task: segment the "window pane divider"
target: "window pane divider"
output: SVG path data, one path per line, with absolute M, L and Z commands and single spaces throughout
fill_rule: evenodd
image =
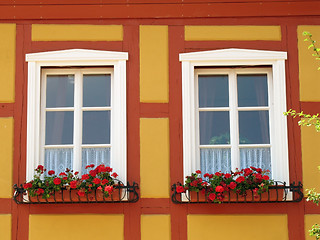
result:
M 48 112 L 51 111 L 49 112 L 60 111 L 73 111 L 76 109 L 73 107 L 66 107 L 68 108 L 62 107 L 58 107 L 60 108 L 47 108 L 44 110 Z
M 111 111 L 111 107 L 82 107 L 82 111 L 107 111 L 107 110 Z
M 219 145 L 201 145 L 198 147 L 203 148 L 219 148 L 217 149 L 222 148 L 231 148 L 231 145 L 226 145 L 223 144 Z
M 213 108 L 199 108 L 199 111 L 230 111 L 230 108 L 228 107 L 217 107 Z
M 101 144 L 97 145 L 91 144 L 86 144 L 81 146 L 83 147 L 81 148 L 110 148 L 111 146 L 111 144 Z
M 240 111 L 259 111 L 266 110 L 270 110 L 270 107 L 238 107 L 237 110 Z
M 72 148 L 75 146 L 73 145 L 47 145 L 43 147 L 46 149 L 61 148 Z
M 240 148 L 260 148 L 271 147 L 271 144 L 242 144 L 244 145 L 240 144 L 239 147 Z

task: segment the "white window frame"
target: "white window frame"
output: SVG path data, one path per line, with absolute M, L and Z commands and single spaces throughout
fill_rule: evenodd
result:
M 50 67 L 83 67 L 98 66 L 103 68 L 108 67 L 113 69 L 114 80 L 111 86 L 111 100 L 112 104 L 111 127 L 111 134 L 110 138 L 111 150 L 110 156 L 112 169 L 119 174 L 119 178 L 125 185 L 127 180 L 127 157 L 126 118 L 126 62 L 128 59 L 128 53 L 124 52 L 103 51 L 79 49 L 69 49 L 71 50 L 53 51 L 47 52 L 26 54 L 26 60 L 28 63 L 28 81 L 27 126 L 27 166 L 26 181 L 33 180 L 34 170 L 40 163 L 41 141 L 41 115 L 40 99 L 41 87 L 41 68 Z
M 288 146 L 287 133 L 287 121 L 283 114 L 286 110 L 286 90 L 285 67 L 285 61 L 287 58 L 287 53 L 278 51 L 248 50 L 246 49 L 225 49 L 218 50 L 188 53 L 183 53 L 179 56 L 182 63 L 182 100 L 183 122 L 183 148 L 184 178 L 199 169 L 200 164 L 199 143 L 199 126 L 197 122 L 197 88 L 196 84 L 195 67 L 201 67 L 256 66 L 271 66 L 272 70 L 272 79 L 271 94 L 268 99 L 272 103 L 270 115 L 270 134 L 272 139 L 272 150 L 271 155 L 272 173 L 274 180 L 289 182 Z

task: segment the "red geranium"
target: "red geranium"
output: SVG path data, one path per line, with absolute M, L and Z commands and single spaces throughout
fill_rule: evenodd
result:
M 212 193 L 210 193 L 208 197 L 210 201 L 211 199 L 211 201 L 215 200 L 216 196 L 216 194 Z
M 75 189 L 77 186 L 77 181 L 71 181 L 70 184 L 70 188 Z
M 100 184 L 101 180 L 98 178 L 94 178 L 93 181 L 93 183 L 97 185 Z
M 239 176 L 236 180 L 239 184 L 240 183 L 246 180 L 245 179 L 243 176 Z
M 102 185 L 104 185 L 108 183 L 109 181 L 107 179 L 103 179 L 101 182 Z
M 24 189 L 27 189 L 32 187 L 32 183 L 28 182 L 30 183 L 25 183 L 23 186 Z
M 185 191 L 184 187 L 182 186 L 177 186 L 176 189 L 177 193 L 181 193 Z
M 54 184 L 57 185 L 61 184 L 61 179 L 59 178 L 54 178 L 53 181 Z
M 54 175 L 55 173 L 55 171 L 54 170 L 50 170 L 49 172 L 48 170 L 48 175 Z
M 40 195 L 44 193 L 44 189 L 40 188 L 36 191 L 37 196 L 38 195 Z
M 118 174 L 114 172 L 111 176 L 115 178 L 119 175 Z
M 224 191 L 224 187 L 220 186 L 217 186 L 215 189 L 216 192 L 223 192 Z
M 83 174 L 85 175 L 82 175 L 81 179 L 84 180 L 86 180 L 90 178 L 91 177 L 87 174 Z

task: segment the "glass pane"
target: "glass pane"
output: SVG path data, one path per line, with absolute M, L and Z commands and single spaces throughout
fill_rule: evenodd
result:
M 216 111 L 218 112 L 201 112 L 199 113 L 200 135 L 200 145 L 209 145 L 220 144 L 230 144 L 230 133 L 229 116 L 229 112 L 222 112 Z
M 86 166 L 92 164 L 96 165 L 95 166 L 95 167 L 101 164 L 103 164 L 106 166 L 110 166 L 110 148 L 82 148 L 82 172 L 80 173 L 84 174 L 88 173 L 90 169 L 85 169 Z
M 109 74 L 100 74 L 98 75 L 83 75 L 83 106 L 86 107 L 93 107 L 110 106 L 111 83 L 111 75 Z
M 87 111 L 83 112 L 83 130 L 82 143 L 85 144 L 109 144 L 110 142 L 110 111 Z
M 240 165 L 241 169 L 246 168 L 252 166 L 263 169 L 263 170 L 267 170 L 271 171 L 271 157 L 270 148 L 240 148 Z M 270 173 L 268 177 L 272 177 Z
M 210 148 L 206 149 L 201 147 L 200 152 L 200 160 L 201 170 L 203 174 L 208 173 L 212 174 L 218 171 L 221 171 L 225 173 L 231 171 L 231 150 L 227 148 L 223 148 L 215 149 L 217 148 L 212 149 Z
M 74 105 L 74 75 L 49 75 L 47 76 L 46 97 L 46 107 L 48 108 L 61 107 L 73 107 Z
M 269 144 L 270 142 L 269 131 L 269 112 L 267 111 L 240 111 L 239 114 L 239 120 L 240 144 Z
M 71 148 L 58 148 L 56 149 L 45 149 L 45 158 L 44 165 L 45 169 L 47 169 L 46 173 L 50 170 L 54 170 L 57 175 L 62 172 L 64 172 L 67 168 L 72 169 L 73 161 L 73 149 Z
M 73 144 L 73 133 L 74 113 L 72 112 L 62 111 L 59 111 L 55 112 L 46 112 L 46 128 L 45 145 L 49 145 Z
M 267 75 L 265 74 L 253 74 L 255 75 L 249 74 L 251 75 L 239 75 L 237 76 L 238 98 L 238 107 L 253 106 L 268 106 L 268 96 Z
M 229 106 L 229 102 L 228 79 L 228 75 L 199 75 L 198 79 L 199 87 L 199 107 L 227 107 Z

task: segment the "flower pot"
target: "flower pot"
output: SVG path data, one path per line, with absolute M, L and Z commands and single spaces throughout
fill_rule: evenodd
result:
M 269 190 L 263 193 L 255 199 L 255 201 L 282 201 L 283 199 L 284 193 L 284 189 L 280 188 L 276 188 L 278 189 L 267 189 Z
M 202 191 L 197 192 L 193 191 L 188 191 L 189 196 L 188 197 L 190 202 L 205 202 L 207 201 L 206 198 L 205 194 L 207 194 L 202 192 Z

